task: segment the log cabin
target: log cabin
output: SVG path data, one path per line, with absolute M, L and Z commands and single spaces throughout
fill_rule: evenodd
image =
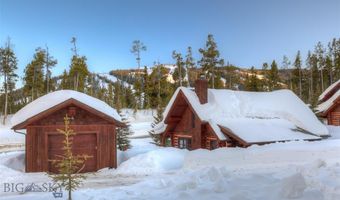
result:
M 79 92 L 70 90 L 59 90 L 61 91 L 52 92 L 37 99 L 25 106 L 14 115 L 11 120 L 13 125 L 12 129 L 17 132 L 26 130 L 25 139 L 25 168 L 26 172 L 55 172 L 59 171 L 53 166 L 49 160 L 54 159 L 59 155 L 63 155 L 63 149 L 62 151 L 64 136 L 56 130 L 59 129 L 64 129 L 64 117 L 67 115 L 71 118 L 70 127 L 77 134 L 73 136 L 72 152 L 77 155 L 84 154 L 91 156 L 85 163 L 85 167 L 81 172 L 93 172 L 106 167 L 117 168 L 116 143 L 116 127 L 120 127 L 125 126 L 115 109 L 111 107 L 103 101 Z
M 327 88 L 319 97 L 319 104 L 317 107 L 317 114 L 323 119 L 326 124 L 336 126 L 340 126 L 340 80 L 338 80 Z
M 195 81 L 195 88 L 178 87 L 167 106 L 163 114 L 164 120 L 154 127 L 155 134 L 160 134 L 161 142 L 162 146 L 170 146 L 179 148 L 192 150 L 200 148 L 210 149 L 210 150 L 221 147 L 247 147 L 254 144 L 264 144 L 276 142 L 280 142 L 300 140 L 319 140 L 324 136 L 328 136 L 328 130 L 317 118 L 307 105 L 302 102 L 294 93 L 289 90 L 281 90 L 270 92 L 253 92 L 235 91 L 224 89 L 208 89 L 208 81 L 202 78 Z

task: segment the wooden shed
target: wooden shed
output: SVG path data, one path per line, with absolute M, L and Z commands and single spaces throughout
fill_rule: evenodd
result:
M 338 80 L 327 88 L 320 96 L 319 99 L 319 104 L 317 107 L 318 114 L 322 119 L 323 117 L 328 125 L 340 126 L 340 80 Z
M 280 142 L 300 140 L 320 140 L 322 136 L 328 136 L 328 129 L 317 119 L 315 115 L 292 91 L 286 90 L 282 90 L 271 92 L 253 92 L 235 91 L 224 89 L 208 89 L 208 82 L 203 78 L 196 80 L 194 89 L 192 88 L 179 87 L 176 91 L 165 109 L 163 114 L 164 118 L 162 122 L 155 126 L 154 130 L 156 134 L 160 134 L 162 145 L 192 150 L 200 148 L 210 149 L 210 150 L 221 147 L 235 147 L 233 146 L 247 147 L 254 144 L 265 144 L 275 142 Z
M 63 119 L 67 114 L 71 119 L 70 128 L 74 130 L 76 134 L 73 139 L 73 143 L 72 150 L 74 154 L 85 154 L 93 156 L 85 162 L 85 167 L 82 172 L 93 172 L 106 167 L 117 168 L 116 143 L 116 126 L 125 126 L 121 121 L 120 117 L 114 109 L 102 101 L 82 93 L 70 90 L 62 90 L 53 92 L 39 98 L 27 105 L 15 114 L 12 119 L 13 129 L 18 132 L 26 128 L 26 143 L 25 156 L 26 172 L 40 172 L 44 171 L 57 172 L 48 160 L 53 159 L 58 155 L 63 154 L 62 143 L 64 136 L 56 130 L 59 129 L 64 129 L 64 123 Z

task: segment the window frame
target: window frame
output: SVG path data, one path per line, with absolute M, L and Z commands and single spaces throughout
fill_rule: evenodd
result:
M 182 137 L 178 137 L 178 148 L 183 149 L 191 150 L 192 139 L 190 138 Z

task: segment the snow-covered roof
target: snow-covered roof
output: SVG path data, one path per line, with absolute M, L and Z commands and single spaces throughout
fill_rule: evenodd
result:
M 320 101 L 325 98 L 326 95 L 332 90 L 340 84 L 340 78 L 339 80 L 330 85 L 324 92 L 320 95 L 318 100 Z
M 11 122 L 13 127 L 24 122 L 34 116 L 46 110 L 64 102 L 70 99 L 74 99 L 108 116 L 113 118 L 118 121 L 121 121 L 121 118 L 115 109 L 110 106 L 104 102 L 96 98 L 90 96 L 83 93 L 72 90 L 61 90 L 52 92 L 43 96 L 38 98 L 21 109 L 12 117 Z
M 309 135 L 312 134 L 318 136 L 328 136 L 328 129 L 320 122 L 306 104 L 299 99 L 294 93 L 289 90 L 281 90 L 270 92 L 253 92 L 235 91 L 223 89 L 208 89 L 208 103 L 204 104 L 200 104 L 199 100 L 195 92 L 189 88 L 180 87 L 176 91 L 166 108 L 163 116 L 166 117 L 179 92 L 182 91 L 185 96 L 188 100 L 200 119 L 209 123 L 221 141 L 227 139 L 218 126 L 226 127 L 231 130 L 236 134 L 241 134 L 244 138 L 248 138 L 251 143 L 255 138 L 259 140 L 273 140 L 277 141 L 281 140 L 304 139 L 315 139 L 316 137 Z M 155 133 L 161 133 L 162 125 L 159 125 Z M 305 134 L 301 132 L 308 132 L 311 134 Z M 266 132 L 261 133 L 262 129 Z
M 281 141 L 300 140 L 315 140 L 320 139 L 320 137 L 308 134 L 304 134 L 292 123 L 286 120 L 277 118 L 270 119 L 246 118 L 238 118 L 236 119 L 229 119 L 218 122 L 219 124 L 223 124 L 223 127 L 226 127 L 247 143 L 252 144 L 250 143 L 269 142 Z
M 340 90 L 338 90 L 335 94 L 331 95 L 333 96 L 329 98 L 329 99 L 322 103 L 318 105 L 316 109 L 318 113 L 321 113 L 326 111 L 333 105 L 334 101 L 340 97 Z

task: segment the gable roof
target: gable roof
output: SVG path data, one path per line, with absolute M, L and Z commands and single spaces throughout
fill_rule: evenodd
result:
M 328 100 L 330 98 L 339 90 L 340 90 L 340 78 L 339 80 L 330 85 L 319 97 L 319 99 L 318 99 L 320 103 L 324 102 Z
M 335 102 L 340 101 L 340 90 L 339 90 L 335 93 L 329 98 L 325 101 L 319 104 L 316 109 L 318 111 L 316 112 L 322 115 L 320 116 L 326 116 L 329 111 L 332 110 L 332 109 L 335 104 Z
M 176 91 L 171 99 L 164 112 L 164 119 L 165 119 L 180 90 L 188 100 L 200 119 L 205 122 L 209 123 L 220 140 L 228 139 L 221 130 L 219 126 L 225 127 L 229 129 L 235 134 L 243 135 L 243 138 L 250 137 L 249 142 L 269 140 L 280 141 L 284 139 L 288 140 L 299 139 L 317 139 L 317 136 L 328 136 L 328 131 L 324 125 L 318 120 L 314 114 L 294 93 L 289 90 L 281 90 L 270 92 L 253 92 L 235 91 L 223 89 L 208 89 L 208 103 L 204 104 L 200 104 L 199 100 L 195 92 L 189 88 L 180 87 Z M 166 126 L 163 119 L 163 123 L 159 124 L 155 129 L 155 133 L 160 133 L 165 130 Z M 264 134 L 260 134 L 259 130 L 266 130 Z M 272 133 L 279 130 L 280 134 Z M 246 136 L 245 134 L 251 134 Z M 300 135 L 294 134 L 299 133 Z
M 97 114 L 113 120 L 121 124 L 121 118 L 114 108 L 113 108 L 104 102 L 96 98 L 90 96 L 83 93 L 72 90 L 60 90 L 58 91 L 52 92 L 41 97 L 28 104 L 17 112 L 11 119 L 11 121 L 13 128 L 20 126 L 26 122 L 30 119 L 39 115 L 49 110 L 65 105 L 65 103 L 72 102 L 81 106 L 89 110 L 97 111 Z

